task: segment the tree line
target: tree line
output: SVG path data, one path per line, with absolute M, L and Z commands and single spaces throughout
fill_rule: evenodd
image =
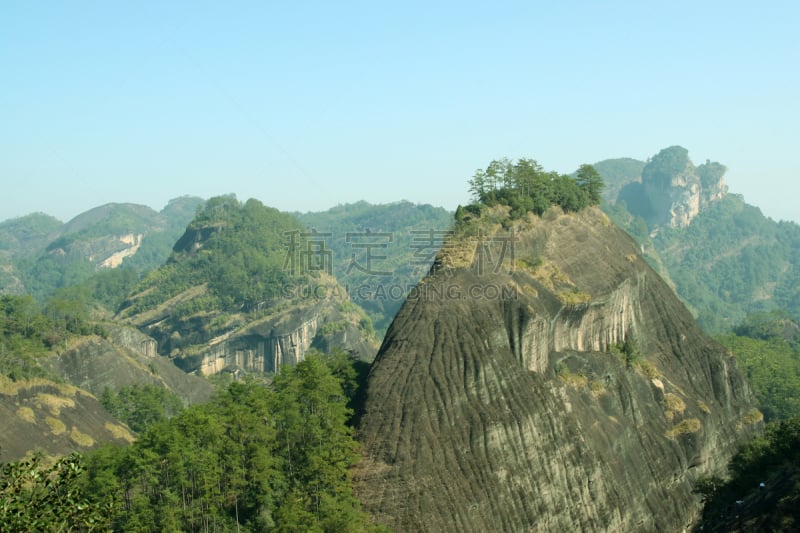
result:
M 254 378 L 233 382 L 206 404 L 188 407 L 170 419 L 154 423 L 129 447 L 106 445 L 84 457 L 74 455 L 46 468 L 40 459 L 11 463 L 0 468 L 0 524 L 13 525 L 13 531 L 63 530 L 96 531 L 370 531 L 375 529 L 353 493 L 350 470 L 357 459 L 357 445 L 349 421 L 353 411 L 348 406 L 356 389 L 355 361 L 345 352 L 332 355 L 313 354 L 294 367 L 285 367 L 271 380 Z
M 512 218 L 518 218 L 529 212 L 541 215 L 554 204 L 567 211 L 578 211 L 588 206 L 600 204 L 603 185 L 603 180 L 593 166 L 587 164 L 581 165 L 574 177 L 544 170 L 536 160 L 523 158 L 514 161 L 504 158 L 499 160 L 494 160 L 484 169 L 478 169 L 469 181 L 469 189 L 474 202 L 490 206 L 500 204 L 510 206 Z
M 0 299 L 0 373 L 15 381 L 39 377 L 48 377 L 46 372 L 39 364 L 38 358 L 62 348 L 70 337 L 95 334 L 106 335 L 105 330 L 101 326 L 89 321 L 86 310 L 81 306 L 63 298 L 53 297 L 44 305 L 40 305 L 30 296 L 2 295 Z

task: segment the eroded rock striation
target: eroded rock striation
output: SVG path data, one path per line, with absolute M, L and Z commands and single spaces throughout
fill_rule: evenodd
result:
M 351 309 L 347 301 L 334 298 L 314 303 L 296 306 L 233 328 L 228 332 L 208 341 L 205 346 L 193 355 L 178 354 L 174 360 L 177 365 L 186 371 L 208 376 L 224 372 L 278 372 L 283 364 L 294 365 L 304 360 L 306 354 L 313 348 L 328 352 L 336 348 L 346 349 L 361 359 L 372 360 L 378 345 L 362 331 L 360 324 L 361 315 Z
M 514 224 L 496 218 L 506 229 L 486 215 L 459 228 L 455 239 L 442 249 L 430 274 L 409 297 L 388 331 L 369 377 L 367 397 L 359 427 L 364 459 L 355 475 L 362 504 L 378 521 L 398 531 L 680 531 L 697 519 L 701 504 L 691 488 L 699 475 L 722 470 L 741 440 L 758 425 L 750 389 L 725 349 L 704 335 L 672 291 L 641 258 L 633 241 L 594 207 L 577 214 L 550 213 Z M 498 242 L 514 245 L 501 254 Z

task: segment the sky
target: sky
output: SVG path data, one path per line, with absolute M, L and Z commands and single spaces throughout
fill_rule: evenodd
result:
M 460 2 L 151 1 L 133 2 L 4 0 L 0 5 L 0 220 L 42 211 L 65 221 L 88 209 L 110 202 L 140 203 L 160 210 L 172 198 L 189 194 L 205 198 L 230 193 L 288 211 L 314 211 L 360 200 L 381 203 L 405 200 L 450 208 L 469 202 L 467 181 L 476 170 L 501 157 L 535 159 L 548 170 L 570 173 L 583 164 L 618 157 L 648 158 L 670 145 L 683 145 L 696 165 L 711 160 L 726 164 L 729 188 L 772 218 L 800 221 L 798 159 L 800 112 L 800 2 L 694 2 L 590 1 Z

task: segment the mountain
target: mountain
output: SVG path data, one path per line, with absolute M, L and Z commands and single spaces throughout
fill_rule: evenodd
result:
M 452 228 L 453 214 L 440 207 L 413 204 L 407 201 L 378 205 L 362 202 L 340 205 L 323 212 L 296 213 L 295 217 L 307 227 L 328 235 L 333 256 L 333 272 L 340 284 L 344 286 L 352 299 L 368 313 L 380 335 L 384 333 L 402 304 L 408 292 L 428 270 L 439 247 Z
M 166 389 L 178 397 L 184 405 L 206 402 L 214 389 L 208 381 L 182 371 L 167 358 L 159 356 L 156 351 L 157 342 L 135 329 L 111 323 L 104 323 L 104 336 L 87 336 L 70 343 L 68 348 L 58 353 L 58 357 L 49 358 L 42 364 L 50 371 L 64 381 L 85 390 L 98 397 L 106 390 L 117 392 L 125 388 L 147 384 Z
M 117 313 L 116 320 L 134 326 L 157 341 L 157 353 L 171 357 L 182 370 L 208 375 L 226 371 L 276 372 L 282 364 L 300 362 L 311 348 L 327 351 L 337 347 L 345 348 L 364 359 L 371 360 L 377 347 L 371 322 L 362 310 L 350 301 L 346 292 L 332 276 L 331 255 L 326 249 L 324 239 L 308 232 L 295 218 L 252 199 L 242 204 L 232 196 L 211 198 L 178 239 L 166 264 L 147 275 Z
M 211 397 L 212 387 L 208 381 L 181 371 L 166 358 L 159 357 L 146 347 L 156 344 L 139 332 L 107 324 L 111 331 L 108 337 L 93 335 L 73 339 L 67 350 L 40 356 L 37 362 L 50 378 L 11 379 L 0 373 L 0 415 L 5 423 L 0 438 L 0 461 L 17 460 L 35 450 L 53 456 L 66 455 L 74 451 L 85 452 L 104 443 L 130 444 L 135 436 L 125 423 L 111 415 L 99 399 L 104 392 L 118 392 L 147 384 L 175 395 L 182 405 L 206 402 Z
M 0 414 L 3 418 L 4 429 L 0 434 L 0 460 L 18 459 L 31 451 L 40 451 L 49 455 L 62 455 L 95 447 L 104 442 L 129 443 L 133 437 L 128 428 L 105 409 L 98 397 L 123 391 L 127 388 L 148 383 L 154 388 L 174 394 L 179 405 L 206 401 L 211 395 L 211 385 L 201 378 L 185 374 L 164 358 L 155 357 L 154 341 L 134 330 L 109 323 L 100 324 L 88 322 L 76 307 L 47 306 L 42 310 L 30 296 L 7 296 L 0 296 Z
M 796 319 L 800 318 L 800 270 L 800 226 L 790 222 L 776 222 L 764 216 L 758 208 L 747 204 L 741 196 L 728 193 L 724 180 L 725 166 L 711 161 L 695 167 L 683 147 L 675 146 L 661 151 L 643 167 L 641 175 L 620 188 L 616 198 L 607 198 L 604 209 L 612 219 L 634 237 L 651 263 L 674 287 L 679 296 L 686 302 L 703 328 L 712 333 L 728 332 L 745 318 L 746 314 L 779 308 L 788 310 Z M 595 166 L 601 174 L 616 167 L 612 162 L 600 162 Z
M 42 299 L 58 288 L 72 286 L 85 280 L 100 270 L 117 268 L 123 264 L 140 271 L 146 271 L 160 265 L 168 256 L 172 246 L 203 201 L 195 196 L 172 199 L 160 213 L 146 206 L 134 204 L 107 204 L 90 210 L 63 224 L 46 215 L 36 214 L 3 222 L 0 229 L 0 293 L 9 294 L 30 293 Z
M 20 273 L 14 265 L 14 258 L 29 255 L 37 250 L 43 250 L 49 241 L 50 236 L 54 234 L 62 224 L 58 219 L 42 213 L 36 213 L 26 216 L 8 220 L 0 223 L 0 294 L 24 294 L 25 288 Z
M 607 201 L 615 202 L 619 195 L 620 190 L 627 185 L 636 182 L 641 184 L 641 179 L 642 171 L 646 164 L 645 162 L 631 158 L 616 158 L 598 162 L 593 165 L 597 172 L 602 176 L 604 181 L 603 198 Z
M 366 510 L 382 524 L 400 531 L 577 531 L 582 530 L 679 531 L 698 518 L 702 506 L 691 488 L 700 475 L 722 471 L 740 443 L 760 426 L 761 414 L 753 408 L 753 393 L 725 349 L 705 335 L 676 296 L 639 254 L 639 246 L 595 207 L 567 214 L 553 207 L 541 218 L 530 215 L 511 222 L 506 208 L 499 206 L 462 219 L 453 240 L 446 242 L 429 274 L 409 297 L 391 325 L 370 372 L 364 410 L 358 428 L 364 458 L 356 473 L 358 493 Z
M 48 241 L 48 237 L 55 233 L 63 224 L 57 219 L 43 213 L 34 213 L 29 215 L 0 222 L 0 249 L 14 253 L 23 253 L 28 250 L 37 250 L 44 247 Z
M 698 215 L 701 209 L 722 198 L 728 191 L 724 181 L 725 167 L 718 163 L 708 161 L 696 168 L 688 156 L 688 150 L 680 146 L 673 146 L 662 150 L 651 159 L 641 170 L 641 181 L 632 181 L 619 191 L 617 199 L 626 202 L 631 213 L 640 216 L 646 220 L 651 228 L 666 227 L 685 228 Z

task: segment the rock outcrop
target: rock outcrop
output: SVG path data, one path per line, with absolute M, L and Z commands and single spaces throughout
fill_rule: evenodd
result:
M 164 388 L 176 394 L 185 404 L 205 402 L 210 398 L 214 388 L 206 380 L 187 374 L 177 367 L 167 358 L 157 354 L 156 341 L 133 328 L 106 323 L 104 327 L 108 333 L 107 337 L 91 336 L 83 338 L 58 355 L 51 356 L 44 363 L 45 367 L 65 382 L 85 390 L 96 396 L 100 396 L 106 388 L 116 392 L 121 388 L 145 383 Z
M 176 364 L 186 371 L 208 376 L 224 372 L 277 372 L 283 364 L 293 365 L 303 361 L 307 352 L 313 348 L 329 351 L 335 348 L 346 348 L 362 359 L 371 360 L 374 356 L 377 347 L 360 328 L 361 315 L 349 309 L 343 300 L 329 299 L 308 305 L 298 305 L 267 317 L 246 322 L 224 334 L 212 339 L 196 354 L 188 355 L 179 353 L 174 359 Z
M 674 146 L 662 150 L 647 163 L 642 170 L 641 183 L 633 182 L 622 188 L 618 198 L 626 202 L 631 213 L 643 216 L 653 230 L 662 227 L 682 228 L 687 227 L 698 214 L 711 203 L 724 197 L 728 189 L 724 179 L 725 167 L 718 163 L 709 161 L 697 167 L 692 163 L 685 148 L 678 146 Z
M 116 317 L 157 341 L 157 353 L 169 357 L 184 371 L 207 375 L 223 372 L 277 372 L 283 364 L 297 364 L 312 347 L 327 351 L 337 348 L 345 349 L 365 360 L 372 360 L 378 348 L 373 327 L 365 312 L 350 301 L 348 293 L 331 274 L 329 253 L 324 237 L 316 238 L 313 233 L 304 234 L 305 229 L 290 215 L 268 207 L 252 199 L 241 205 L 233 196 L 211 198 L 178 239 L 166 264 L 150 274 L 122 306 Z
M 118 237 L 119 242 L 126 247 L 122 249 L 114 252 L 101 262 L 100 266 L 104 268 L 116 268 L 120 266 L 125 258 L 135 255 L 141 246 L 143 234 L 129 234 Z M 94 258 L 90 257 L 91 262 Z
M 593 207 L 578 214 L 551 213 L 514 224 L 512 233 L 489 221 L 497 212 L 467 223 L 441 251 L 430 274 L 409 297 L 388 332 L 370 374 L 364 411 L 358 428 L 364 459 L 355 475 L 362 505 L 381 523 L 400 531 L 681 531 L 697 518 L 701 504 L 691 487 L 699 475 L 723 469 L 740 441 L 758 425 L 749 388 L 726 350 L 704 335 L 677 297 L 639 255 L 635 243 Z M 514 246 L 501 254 L 497 246 L 511 242 Z M 489 235 L 481 242 L 467 235 Z

